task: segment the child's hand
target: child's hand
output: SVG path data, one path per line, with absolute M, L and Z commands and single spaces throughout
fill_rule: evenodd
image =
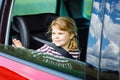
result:
M 15 46 L 20 48 L 24 48 L 21 41 L 16 39 L 13 39 L 12 41 Z

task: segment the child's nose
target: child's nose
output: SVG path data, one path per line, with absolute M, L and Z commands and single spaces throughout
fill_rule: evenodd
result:
M 55 38 L 59 38 L 59 35 L 57 34 L 55 34 Z

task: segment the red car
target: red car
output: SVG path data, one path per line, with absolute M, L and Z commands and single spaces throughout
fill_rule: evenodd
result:
M 0 0 L 0 80 L 120 80 L 120 11 L 119 7 L 120 5 L 120 0 L 23 0 Z M 77 26 L 77 29 L 79 45 L 80 53 L 79 60 L 75 60 L 67 58 L 60 58 L 46 54 L 36 51 L 36 49 L 40 47 L 45 43 L 49 42 L 49 41 L 45 35 L 47 29 L 50 24 L 54 18 L 58 17 L 59 16 L 68 16 L 74 19 L 75 22 Z M 12 40 L 13 38 L 17 38 L 21 40 L 26 49 L 17 48 L 12 46 Z M 45 42 L 43 44 L 41 40 Z

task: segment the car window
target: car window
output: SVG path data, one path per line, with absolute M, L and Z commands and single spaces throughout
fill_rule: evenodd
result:
M 118 9 L 117 7 L 113 7 L 120 4 L 119 1 L 113 1 L 113 3 L 110 2 L 112 1 L 107 1 L 106 3 L 110 5 L 110 4 L 114 6 L 110 6 L 112 7 L 114 11 L 112 12 L 108 10 L 108 7 L 105 11 L 104 22 L 103 32 L 102 37 L 103 35 L 102 39 L 102 43 L 101 47 L 102 45 L 101 50 L 102 50 L 101 55 L 101 61 L 102 59 L 101 64 L 101 69 L 107 69 L 115 71 L 118 71 L 120 68 L 119 64 L 120 60 L 119 61 L 120 51 L 120 44 L 119 46 L 120 42 L 120 37 L 119 39 L 120 31 L 120 23 L 118 19 L 120 16 L 120 15 L 116 15 L 119 14 L 120 14 Z M 107 23 L 111 23 L 110 25 Z M 112 65 L 109 65 L 110 64 Z
M 83 7 L 83 16 L 89 19 L 90 19 L 91 15 L 92 8 L 93 0 L 84 0 L 83 4 L 84 2 Z
M 69 75 L 84 79 L 85 77 L 85 63 L 81 62 L 82 61 L 72 60 L 67 58 L 63 58 L 63 59 L 57 57 L 57 58 L 55 57 L 50 55 L 44 54 L 35 50 L 27 49 L 22 49 L 11 46 L 12 44 L 12 39 L 14 35 L 18 37 L 19 37 L 19 31 L 13 28 L 17 25 L 15 25 L 13 19 L 14 17 L 19 15 L 20 16 L 25 16 L 29 15 L 29 16 L 37 14 L 48 13 L 56 13 L 56 8 L 58 8 L 57 5 L 57 1 L 60 1 L 58 0 L 35 0 L 37 1 L 29 0 L 24 0 L 26 1 L 20 0 L 15 0 L 13 8 L 13 10 L 10 9 L 11 12 L 12 10 L 12 16 L 8 14 L 9 17 L 11 17 L 11 21 L 7 22 L 7 21 L 5 18 L 6 22 L 5 20 L 6 23 L 10 23 L 10 26 L 8 27 L 5 26 L 5 28 L 8 32 L 9 33 L 5 35 L 8 35 L 4 38 L 6 39 L 6 37 L 10 40 L 5 40 L 7 41 L 5 42 L 9 42 L 9 47 L 6 46 L 8 45 L 3 46 L 2 44 L 0 47 L 0 51 L 5 53 L 6 54 L 14 56 L 18 58 L 32 62 L 36 64 L 43 65 L 43 66 L 51 68 L 55 70 L 69 74 Z M 31 23 L 35 21 L 36 23 L 35 19 L 34 21 L 30 22 Z M 40 32 L 44 32 L 43 30 Z M 78 12 L 77 14 L 79 15 Z M 42 18 L 45 19 L 46 19 L 46 18 Z M 61 16 L 63 16 L 62 14 Z M 50 17 L 46 17 L 48 18 Z M 32 27 L 34 27 L 33 25 Z M 3 35 L 2 37 L 4 37 Z M 75 14 L 74 15 L 75 17 Z M 42 22 L 42 19 L 41 20 Z
M 19 48 L 11 46 L 7 46 L 0 44 L 0 50 L 2 53 L 3 51 L 5 55 L 6 54 L 14 56 L 20 58 L 24 60 L 26 60 L 30 62 L 32 62 L 36 64 L 41 65 L 45 67 L 51 68 L 52 69 L 57 70 L 61 72 L 63 72 L 72 76 L 76 77 L 80 79 L 80 78 L 83 79 L 85 78 L 85 63 L 73 60 L 66 58 L 62 58 L 56 57 L 52 55 L 46 54 L 40 51 L 35 50 L 31 49 Z
M 0 0 L 0 11 L 1 9 L 2 0 Z
M 1 18 L 2 11 L 1 10 L 2 4 L 2 0 L 0 0 L 0 16 Z M 1 19 L 0 21 L 1 23 Z
M 119 39 L 120 31 L 120 23 L 118 19 L 120 16 L 118 15 L 119 13 L 118 7 L 116 7 L 120 4 L 119 1 L 116 0 L 111 2 L 111 0 L 108 0 L 104 2 L 104 0 L 94 0 L 92 13 L 91 16 L 91 23 L 89 31 L 88 45 L 87 52 L 87 64 L 88 62 L 91 66 L 92 64 L 93 69 L 98 71 L 99 72 L 93 74 L 99 76 L 97 79 L 100 78 L 98 79 L 104 80 L 103 74 L 106 73 L 105 75 L 106 75 L 110 76 L 112 73 L 112 80 L 118 80 L 120 72 L 120 58 L 119 60 L 120 53 L 120 49 L 119 51 L 120 45 L 119 46 L 120 41 L 120 37 Z M 109 79 L 109 77 L 106 77 L 105 79 Z
M 93 0 L 74 0 L 76 1 L 72 0 L 71 1 L 69 0 L 61 0 L 60 4 L 61 2 L 60 7 L 61 5 L 60 10 L 60 15 L 67 16 L 69 16 L 73 18 L 85 18 L 90 19 L 92 7 L 92 4 Z
M 12 16 L 17 15 L 23 15 L 32 14 L 47 13 L 55 13 L 56 11 L 56 2 L 57 4 L 56 0 L 34 0 L 36 1 L 30 0 L 24 0 L 26 1 L 20 0 L 15 0 L 15 4 L 13 9 Z
M 101 66 L 101 69 L 106 69 L 116 71 L 120 68 L 118 67 L 119 63 L 119 58 L 118 60 L 119 52 L 119 37 L 120 31 L 119 33 L 120 27 L 120 22 L 119 24 L 118 20 L 114 20 L 114 19 L 120 17 L 117 15 L 115 16 L 114 14 L 120 14 L 116 12 L 118 11 L 114 11 L 117 13 L 111 12 L 110 14 L 109 10 L 107 10 L 102 6 L 101 7 L 101 9 L 98 13 L 97 10 L 93 10 L 92 14 L 91 23 L 92 25 L 90 27 L 89 42 L 92 42 L 88 44 L 88 51 L 87 62 L 92 63 L 92 65 L 96 66 L 97 67 Z M 100 21 L 95 23 L 99 23 L 99 25 L 94 24 L 92 21 Z M 100 66 L 99 63 L 99 57 L 101 57 L 101 60 L 104 60 L 102 61 L 100 61 Z M 114 1 L 114 4 L 117 4 L 117 1 Z M 93 9 L 95 9 L 95 3 L 94 1 L 94 5 Z M 100 4 L 101 2 L 101 6 L 102 5 L 102 1 L 97 4 Z M 110 1 L 106 2 L 110 4 Z M 111 23 L 111 25 L 108 25 L 108 23 Z M 111 29 L 109 31 L 109 28 L 113 28 Z M 95 58 L 93 59 L 91 61 L 91 58 Z M 110 64 L 111 62 L 111 66 L 107 64 Z M 95 31 L 94 31 L 94 29 L 97 29 Z M 102 24 L 103 19 L 104 21 Z M 99 31 L 95 32 L 96 31 L 97 30 Z M 114 27 L 111 26 L 113 25 Z M 104 12 L 105 10 L 105 14 Z M 114 15 L 114 17 L 112 16 Z M 103 32 L 102 30 L 103 28 Z M 104 3 L 103 4 L 104 6 Z M 109 21 L 111 22 L 108 22 Z M 110 51 L 111 50 L 113 51 Z

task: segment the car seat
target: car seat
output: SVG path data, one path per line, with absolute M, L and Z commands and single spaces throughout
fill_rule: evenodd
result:
M 87 52 L 86 53 L 87 49 L 88 33 L 89 31 L 90 20 L 85 18 L 76 18 L 75 20 L 74 18 L 77 28 L 78 38 L 79 44 L 79 48 L 81 52 L 80 55 L 80 60 L 82 61 L 86 61 L 86 54 Z
M 17 15 L 13 17 L 13 29 L 17 32 L 19 33 L 22 44 L 23 42 L 24 47 L 31 49 L 37 49 L 42 46 L 43 46 L 43 43 L 41 43 L 40 39 L 47 41 L 51 41 L 47 38 L 46 34 L 48 27 L 54 19 L 58 17 L 59 15 L 52 13 L 41 13 L 43 14 L 39 14 L 25 15 Z

